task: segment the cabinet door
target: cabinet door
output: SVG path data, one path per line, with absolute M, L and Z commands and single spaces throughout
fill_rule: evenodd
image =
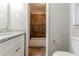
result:
M 22 35 L 16 38 L 16 42 L 17 46 L 16 44 L 17 48 L 18 51 L 16 51 L 16 55 L 20 56 L 24 56 L 24 35 Z
M 24 56 L 24 35 L 23 35 L 13 38 L 15 40 L 14 47 L 10 50 L 9 50 L 7 54 L 4 55 L 7 56 Z
M 16 51 L 17 55 L 20 56 L 24 56 L 24 46 L 23 43 L 22 45 L 20 41 L 18 45 L 17 46 L 17 50 L 19 51 Z
M 4 56 L 2 55 L 7 56 L 24 56 L 24 35 L 23 35 L 16 37 L 2 43 L 0 43 L 0 56 Z
M 24 52 L 23 48 L 19 45 L 17 47 L 16 55 L 19 56 L 24 56 Z
M 12 49 L 7 52 L 4 56 L 17 56 L 16 53 L 16 47 L 13 47 Z
M 15 39 L 11 39 L 11 40 L 6 41 L 2 43 L 0 43 L 0 56 L 3 55 L 4 55 L 10 51 L 15 45 Z

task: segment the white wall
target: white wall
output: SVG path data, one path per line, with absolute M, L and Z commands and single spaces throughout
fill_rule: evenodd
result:
M 75 4 L 75 17 L 76 25 L 79 25 L 79 3 Z
M 25 25 L 24 12 L 24 8 L 23 4 L 19 3 L 18 4 L 14 3 L 11 3 L 10 6 L 10 29 L 13 30 L 25 30 Z
M 4 2 L 0 2 L 0 31 L 4 30 L 2 29 L 7 29 L 8 23 L 7 25 L 8 21 L 7 23 L 8 19 L 8 5 L 5 1 L 5 4 Z
M 59 3 L 55 4 L 51 3 L 53 4 L 49 4 L 49 10 L 50 8 L 49 14 L 50 12 L 49 16 L 50 22 L 50 33 L 49 46 L 49 55 L 51 55 L 56 51 L 62 50 L 67 51 L 69 50 L 69 30 L 70 32 L 69 28 L 70 24 L 69 26 L 70 22 L 70 14 L 69 10 L 70 12 L 69 8 L 69 4 L 63 4 L 65 3 L 61 4 L 62 3 L 58 4 Z M 56 41 L 53 41 L 54 40 Z
M 76 10 L 75 10 L 75 3 L 72 4 L 70 4 L 70 8 L 72 9 L 70 11 L 71 11 L 71 14 L 70 15 L 71 15 L 71 21 L 70 21 L 71 24 L 70 24 L 71 26 L 70 27 L 71 36 L 78 36 L 79 37 L 79 26 L 74 26 L 79 24 L 76 24 L 76 19 L 78 20 L 78 18 L 76 18 L 78 15 L 77 16 L 75 15 L 76 12 L 75 12 Z M 77 11 L 79 12 L 78 10 Z M 78 8 L 79 9 L 79 8 Z M 76 17 L 75 17 L 76 16 Z

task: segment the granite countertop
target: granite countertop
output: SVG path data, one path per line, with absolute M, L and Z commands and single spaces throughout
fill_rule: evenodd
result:
M 0 43 L 1 43 L 10 39 L 14 37 L 16 37 L 25 33 L 22 31 L 12 31 L 14 32 L 11 31 L 9 32 L 1 32 L 0 35 Z

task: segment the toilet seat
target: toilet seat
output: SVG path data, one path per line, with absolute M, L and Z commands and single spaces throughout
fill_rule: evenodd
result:
M 73 54 L 68 52 L 62 51 L 55 51 L 57 52 L 53 53 L 53 56 L 75 56 Z

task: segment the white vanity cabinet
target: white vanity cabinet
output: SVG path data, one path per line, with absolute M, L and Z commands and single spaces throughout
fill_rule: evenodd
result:
M 16 42 L 17 51 L 16 49 L 16 55 L 21 56 L 25 55 L 24 54 L 24 39 L 23 41 L 24 37 L 22 34 L 21 36 L 17 37 L 16 40 L 17 44 Z M 22 39 L 21 40 L 21 38 L 22 38 Z
M 14 37 L 10 38 L 4 42 L 0 43 L 0 57 L 1 55 L 4 56 L 24 56 L 24 34 L 20 34 L 22 35 L 18 35 Z

